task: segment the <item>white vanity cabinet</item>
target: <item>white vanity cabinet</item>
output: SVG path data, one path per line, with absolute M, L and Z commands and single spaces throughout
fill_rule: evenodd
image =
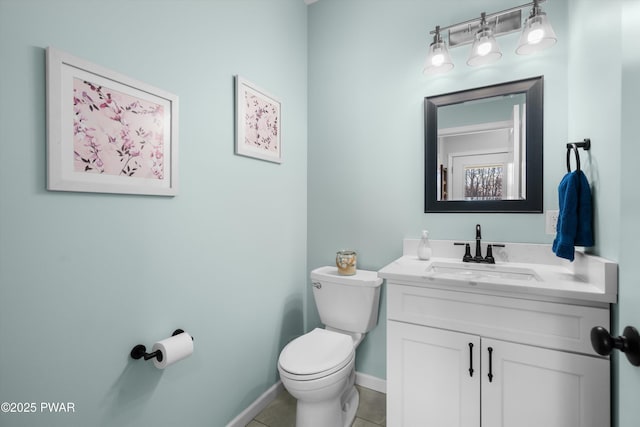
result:
M 389 320 L 387 326 L 387 423 L 389 427 L 412 426 L 479 426 L 480 400 L 478 348 L 481 339 L 477 336 Z M 469 374 L 470 344 L 474 345 L 473 376 Z
M 596 355 L 591 348 L 589 334 L 593 326 L 609 327 L 609 310 L 607 305 L 589 306 L 433 288 L 387 279 L 387 426 L 397 427 L 610 427 L 610 373 L 609 360 Z

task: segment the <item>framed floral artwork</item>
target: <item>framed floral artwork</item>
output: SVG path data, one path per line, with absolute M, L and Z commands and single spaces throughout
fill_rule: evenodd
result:
M 235 76 L 236 90 L 236 135 L 235 154 L 242 155 L 277 163 L 282 163 L 281 130 L 281 105 L 279 101 L 263 90 L 239 76 Z
M 78 58 L 49 46 L 47 50 L 47 190 L 176 196 L 178 187 L 178 97 L 165 91 Z

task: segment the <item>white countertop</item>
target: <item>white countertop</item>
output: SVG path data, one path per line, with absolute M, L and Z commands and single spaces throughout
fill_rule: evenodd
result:
M 417 239 L 405 239 L 403 247 L 404 255 L 381 269 L 378 273 L 379 277 L 404 284 L 466 292 L 483 293 L 579 304 L 598 305 L 617 302 L 618 274 L 617 263 L 578 251 L 574 263 L 559 259 L 552 254 L 551 245 L 505 243 L 505 248 L 494 248 L 495 265 L 487 264 L 465 263 L 461 262 L 463 247 L 453 245 L 453 241 L 431 241 L 432 250 L 436 256 L 428 260 L 420 260 L 416 255 Z M 475 267 L 489 272 L 493 269 L 507 271 L 529 270 L 535 273 L 535 277 L 527 280 L 512 278 L 507 274 L 503 277 L 488 277 L 484 274 L 473 275 Z M 469 269 L 469 275 L 434 272 L 433 266 L 454 266 L 460 269 Z M 482 243 L 483 255 L 486 250 L 486 244 Z

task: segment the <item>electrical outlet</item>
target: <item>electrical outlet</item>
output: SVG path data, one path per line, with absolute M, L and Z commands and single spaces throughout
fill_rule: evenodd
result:
M 547 235 L 555 235 L 556 233 L 557 224 L 559 215 L 559 210 L 547 210 L 546 213 L 546 222 L 545 231 Z

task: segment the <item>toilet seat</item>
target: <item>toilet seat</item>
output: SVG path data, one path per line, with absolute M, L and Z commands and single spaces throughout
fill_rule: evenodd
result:
M 312 331 L 295 339 L 285 346 L 279 357 L 279 365 L 283 374 L 292 379 L 303 381 L 315 379 L 331 375 L 348 365 L 355 355 L 354 347 L 352 338 L 347 335 L 319 328 Z

